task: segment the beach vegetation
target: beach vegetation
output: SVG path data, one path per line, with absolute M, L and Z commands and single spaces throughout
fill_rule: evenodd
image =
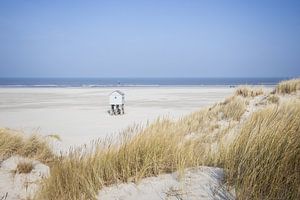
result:
M 272 105 L 264 109 L 253 114 L 242 127 L 240 132 L 234 141 L 230 146 L 226 155 L 225 166 L 228 183 L 235 186 L 237 197 L 240 199 L 300 199 L 300 193 L 299 187 L 300 183 L 300 175 L 299 171 L 300 155 L 300 101 L 289 101 L 278 106 Z
M 30 173 L 33 170 L 34 166 L 32 162 L 28 161 L 21 161 L 17 164 L 16 171 L 15 169 L 14 173 L 22 174 L 26 174 Z
M 267 100 L 269 102 L 274 104 L 278 104 L 280 99 L 279 96 L 272 94 L 270 95 L 268 95 Z
M 219 104 L 218 108 L 217 110 L 218 114 L 223 114 L 223 117 L 226 119 L 240 120 L 241 116 L 243 115 L 246 110 L 246 105 L 249 103 L 244 98 L 237 96 L 232 96 L 224 101 L 223 103 Z
M 262 88 L 255 87 L 245 86 L 240 86 L 236 89 L 235 94 L 235 95 L 245 97 L 254 97 L 260 95 L 262 95 L 264 93 Z
M 32 135 L 27 137 L 22 134 L 12 130 L 6 129 L 0 129 L 0 160 L 3 160 L 12 156 L 17 155 L 28 158 L 32 158 L 40 161 L 44 163 L 46 163 L 51 162 L 54 158 L 55 157 L 53 153 L 51 148 L 45 139 L 40 136 L 36 135 Z
M 300 90 L 300 78 L 296 78 L 298 79 L 293 79 L 280 82 L 277 86 L 275 90 L 276 93 L 283 94 L 289 94 L 294 93 Z
M 59 134 L 52 134 L 48 135 L 45 137 L 52 138 L 58 141 L 62 141 L 62 140 Z

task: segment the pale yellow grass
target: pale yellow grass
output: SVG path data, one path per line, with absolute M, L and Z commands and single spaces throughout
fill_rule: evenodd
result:
M 46 137 L 56 139 L 54 140 L 62 141 L 61 137 L 57 134 L 49 134 L 51 135 L 47 135 Z
M 54 159 L 54 156 L 51 149 L 46 140 L 45 141 L 42 137 L 35 135 L 33 135 L 29 137 L 25 137 L 21 134 L 11 130 L 5 129 L 0 129 L 0 160 L 1 160 L 5 159 L 14 155 L 19 155 L 24 157 L 36 159 L 41 161 L 45 163 L 49 162 Z
M 233 96 L 225 100 L 224 102 L 219 105 L 219 110 L 216 111 L 220 113 L 227 119 L 240 120 L 241 116 L 242 116 L 246 109 L 246 105 L 248 104 L 248 101 L 245 99 L 241 97 L 237 96 Z
M 225 162 L 227 176 L 227 180 L 235 186 L 238 199 L 300 199 L 300 175 L 299 171 L 300 157 L 300 101 L 295 100 L 277 106 L 273 105 L 255 113 L 244 125 L 240 133 L 233 143 L 230 147 Z
M 267 101 L 271 103 L 278 104 L 280 99 L 277 95 L 271 94 L 267 97 Z
M 264 93 L 262 88 L 255 87 L 245 86 L 240 86 L 236 89 L 235 94 L 236 95 L 246 97 L 254 97 L 260 95 L 262 95 Z
M 275 90 L 277 93 L 282 94 L 288 94 L 296 92 L 300 90 L 300 78 L 296 78 L 298 79 L 293 79 L 285 81 L 280 82 L 277 86 Z
M 34 167 L 32 162 L 30 161 L 22 161 L 18 163 L 15 171 L 13 172 L 16 173 L 22 174 L 22 173 L 26 174 L 30 173 L 33 169 Z
M 105 185 L 109 185 L 114 183 L 132 181 L 137 181 L 141 178 L 145 177 L 158 175 L 162 173 L 167 173 L 182 169 L 186 167 L 198 165 L 194 147 L 190 144 L 179 144 L 184 140 L 184 136 L 176 133 L 172 127 L 174 125 L 167 120 L 161 120 L 142 130 L 138 127 L 133 128 L 128 130 L 122 134 L 119 142 L 115 143 L 111 141 L 98 141 L 94 143 L 93 150 L 87 150 L 83 148 L 74 150 L 66 157 L 60 159 L 51 167 L 51 177 L 45 181 L 41 191 L 39 193 L 37 199 L 95 199 L 99 189 Z M 134 133 L 138 130 L 138 134 Z

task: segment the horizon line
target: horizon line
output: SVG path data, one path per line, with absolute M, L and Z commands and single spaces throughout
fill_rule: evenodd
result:
M 201 78 L 205 79 L 205 78 L 209 79 L 220 78 L 226 78 L 230 79 L 239 78 L 295 78 L 300 77 L 300 75 L 295 75 L 297 76 L 248 76 L 250 77 L 244 76 L 231 76 L 233 77 L 225 76 L 218 76 L 212 77 L 214 76 L 200 77 L 180 77 L 176 76 L 172 77 L 162 77 L 164 76 L 158 77 L 154 77 L 156 76 L 150 77 L 137 76 L 129 77 L 86 77 L 76 77 L 78 76 L 70 77 L 59 77 L 61 76 L 53 77 L 42 77 L 44 76 L 38 77 L 12 77 L 0 77 L 0 79 L 135 79 L 133 78 L 140 79 L 155 79 L 162 78 L 171 79 L 175 78 L 188 79 L 192 79 Z

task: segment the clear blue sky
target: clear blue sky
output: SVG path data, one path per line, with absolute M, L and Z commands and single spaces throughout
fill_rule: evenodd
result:
M 47 1 L 21 0 L 0 0 L 0 77 L 267 77 L 300 76 L 300 1 L 277 0 L 240 1 L 162 0 L 116 1 L 112 0 L 102 1 L 75 1 L 52 0 Z

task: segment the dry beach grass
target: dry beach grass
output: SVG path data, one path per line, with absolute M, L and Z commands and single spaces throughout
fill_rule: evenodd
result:
M 195 143 L 182 143 L 185 136 L 176 131 L 173 123 L 164 119 L 158 121 L 144 129 L 137 127 L 130 129 L 123 133 L 119 143 L 115 144 L 109 141 L 95 142 L 92 151 L 82 148 L 71 151 L 68 157 L 63 157 L 56 162 L 52 168 L 50 178 L 46 180 L 44 186 L 39 194 L 39 198 L 46 199 L 94 199 L 101 187 L 119 182 L 136 181 L 144 177 L 155 176 L 163 173 L 167 173 L 186 168 L 186 167 L 198 165 L 198 155 L 195 147 Z
M 245 97 L 254 97 L 260 95 L 262 95 L 264 93 L 262 88 L 253 87 L 247 86 L 241 86 L 236 89 L 235 95 L 237 95 Z
M 227 170 L 228 181 L 236 187 L 237 196 L 242 199 L 300 199 L 300 193 L 299 189 L 300 183 L 300 173 L 299 169 L 300 159 L 300 101 L 289 101 L 278 106 L 272 105 L 264 109 L 253 114 L 247 122 L 245 123 L 237 137 L 229 148 L 225 161 L 225 165 Z
M 280 82 L 277 86 L 275 90 L 277 93 L 282 94 L 290 94 L 300 90 L 300 78 L 296 78 L 298 79 L 293 79 Z
M 68 155 L 53 157 L 46 145 L 37 138 L 27 139 L 9 132 L 0 132 L 0 155 L 8 157 L 14 154 L 19 154 L 25 157 L 31 157 L 44 161 L 51 159 L 51 176 L 44 180 L 40 190 L 37 194 L 36 199 L 60 199 L 65 200 L 74 199 L 96 199 L 99 191 L 103 186 L 124 182 L 137 182 L 143 178 L 176 171 L 181 171 L 185 168 L 202 165 L 224 167 L 228 184 L 235 188 L 238 199 L 296 199 L 300 197 L 300 175 L 298 167 L 300 163 L 300 140 L 300 103 L 298 98 L 279 101 L 282 90 L 276 89 L 277 94 L 265 98 L 273 104 L 259 104 L 250 116 L 244 114 L 255 104 L 251 102 L 260 100 L 264 93 L 260 88 L 244 87 L 237 89 L 236 93 L 222 102 L 195 112 L 176 121 L 165 118 L 160 119 L 144 127 L 134 126 L 123 131 L 117 139 L 110 139 L 94 141 L 91 146 L 71 149 Z M 235 133 L 232 140 L 226 139 L 231 133 Z M 292 85 L 300 79 L 291 81 Z M 281 82 L 277 88 L 283 87 Z
M 279 99 L 280 99 L 277 95 L 271 94 L 267 97 L 267 99 L 270 103 L 277 104 L 279 103 Z
M 30 173 L 33 169 L 34 167 L 32 162 L 26 161 L 21 161 L 23 162 L 19 162 L 17 165 L 15 172 L 16 173 L 22 174 L 22 173 L 26 174 Z
M 36 135 L 32 135 L 28 137 L 24 137 L 24 135 L 8 129 L 0 129 L 0 160 L 3 160 L 14 155 L 19 155 L 24 157 L 36 159 L 41 161 L 42 162 L 47 163 L 53 160 L 54 158 L 51 148 L 45 139 L 41 137 Z

